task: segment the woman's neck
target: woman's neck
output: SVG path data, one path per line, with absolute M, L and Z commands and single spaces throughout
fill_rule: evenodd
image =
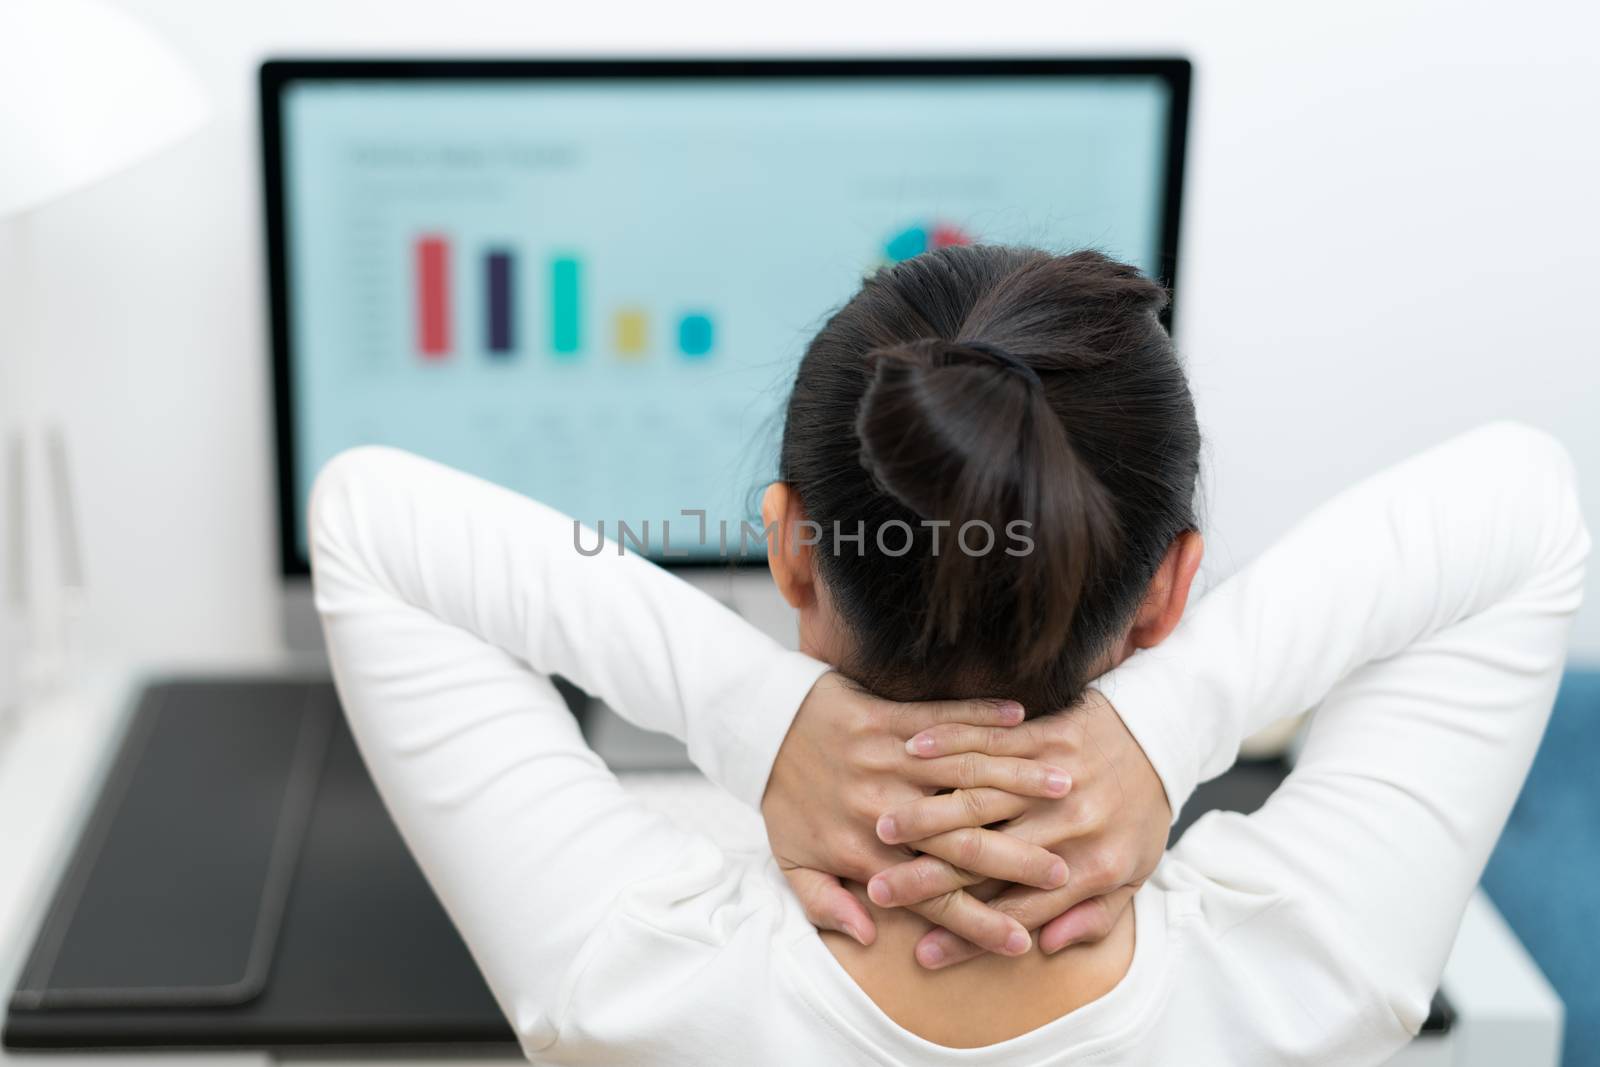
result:
M 870 999 L 898 1025 L 924 1039 L 946 1047 L 971 1048 L 994 1044 L 1029 1032 L 1105 995 L 1122 979 L 1132 963 L 1135 938 L 1134 908 L 1127 908 L 1109 936 L 1100 942 L 1072 946 L 1047 957 L 1036 947 L 1024 956 L 1011 958 L 989 955 L 936 971 L 925 970 L 913 958 L 913 947 L 932 925 L 906 909 L 881 909 L 869 902 L 860 886 L 851 887 L 871 912 L 879 933 L 872 947 L 863 947 L 844 935 L 822 933 L 823 942 Z

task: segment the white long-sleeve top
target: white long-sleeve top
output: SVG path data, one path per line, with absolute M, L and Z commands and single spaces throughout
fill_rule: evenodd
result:
M 1136 655 L 1099 683 L 1143 745 L 1177 810 L 1197 782 L 1226 770 L 1246 734 L 1279 717 L 1318 707 L 1296 769 L 1260 812 L 1202 817 L 1135 898 L 1136 946 L 1129 972 L 1109 994 L 1030 1033 L 983 1049 L 949 1050 L 907 1033 L 876 1008 L 824 947 L 768 854 L 725 850 L 633 800 L 583 742 L 549 675 L 563 674 L 640 725 L 679 736 L 705 773 L 754 806 L 793 713 L 824 665 L 782 648 L 703 594 L 634 555 L 580 556 L 570 520 L 538 503 L 400 451 L 361 448 L 333 460 L 314 487 L 310 526 L 316 589 L 345 711 L 382 795 L 532 1060 L 549 1063 L 731 1065 L 1361 1064 L 1382 1062 L 1420 1027 L 1465 905 L 1535 753 L 1557 686 L 1588 547 L 1568 455 L 1546 434 L 1500 423 L 1458 437 L 1367 480 L 1321 507 L 1254 563 L 1204 597 L 1164 645 Z

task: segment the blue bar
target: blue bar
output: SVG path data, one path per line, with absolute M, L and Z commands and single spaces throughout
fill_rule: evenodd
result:
M 515 346 L 512 296 L 514 288 L 514 258 L 508 250 L 493 250 L 485 255 L 485 298 L 487 347 L 491 353 L 503 355 L 512 352 Z
M 574 257 L 558 257 L 551 260 L 550 269 L 551 293 L 551 346 L 555 352 L 565 354 L 576 353 L 580 347 L 580 262 Z
M 679 321 L 678 339 L 681 352 L 687 357 L 703 357 L 709 354 L 714 344 L 714 326 L 710 317 L 702 313 L 690 313 L 684 315 Z

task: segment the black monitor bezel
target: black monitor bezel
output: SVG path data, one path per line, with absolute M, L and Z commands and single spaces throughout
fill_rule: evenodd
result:
M 296 497 L 291 340 L 288 310 L 288 266 L 281 118 L 282 90 L 297 80 L 709 79 L 836 78 L 882 79 L 927 76 L 958 78 L 1093 76 L 1154 76 L 1166 82 L 1172 95 L 1166 138 L 1167 169 L 1160 235 L 1161 280 L 1176 296 L 1182 196 L 1192 74 L 1191 62 L 1180 57 L 1107 57 L 839 58 L 613 58 L 573 59 L 277 58 L 264 61 L 259 70 L 261 139 L 275 443 L 280 573 L 285 579 L 309 575 L 309 561 L 299 553 L 297 531 L 304 517 Z M 765 560 L 667 560 L 657 562 L 680 568 L 765 567 Z M 1171 329 L 1173 308 L 1170 304 L 1163 318 Z

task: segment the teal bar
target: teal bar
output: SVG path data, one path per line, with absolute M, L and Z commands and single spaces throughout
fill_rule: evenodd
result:
M 550 269 L 551 291 L 551 346 L 556 353 L 566 354 L 577 353 L 581 342 L 580 323 L 580 261 L 571 257 L 558 257 L 551 260 Z
M 711 351 L 714 343 L 714 326 L 709 314 L 695 312 L 686 314 L 679 321 L 679 348 L 685 357 L 694 358 L 706 357 Z

